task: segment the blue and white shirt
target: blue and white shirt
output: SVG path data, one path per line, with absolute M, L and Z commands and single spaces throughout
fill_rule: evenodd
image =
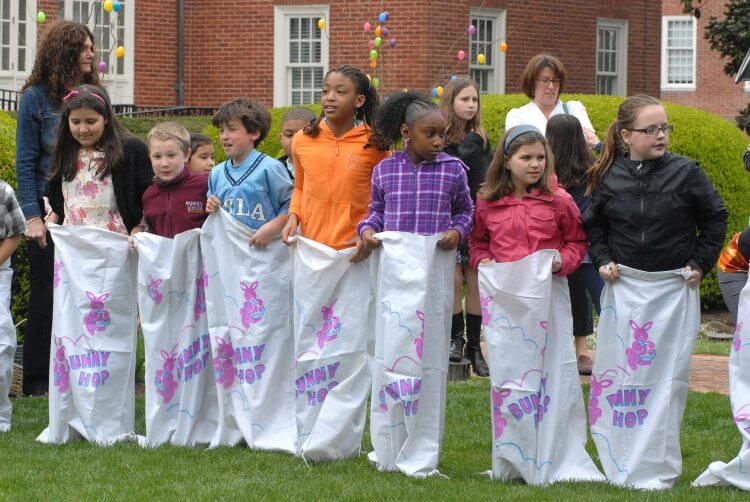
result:
M 224 209 L 251 229 L 256 230 L 279 215 L 288 213 L 289 206 L 292 195 L 293 185 L 285 166 L 275 159 L 261 153 L 253 149 L 241 165 L 235 166 L 231 158 L 215 166 L 210 173 L 208 189 L 208 196 L 214 195 L 222 201 Z

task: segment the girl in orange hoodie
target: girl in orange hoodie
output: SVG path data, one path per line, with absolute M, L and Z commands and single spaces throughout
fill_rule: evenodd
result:
M 299 225 L 301 235 L 338 250 L 357 245 L 351 261 L 356 263 L 367 258 L 369 252 L 357 237 L 356 225 L 366 216 L 370 199 L 370 187 L 373 167 L 388 155 L 370 144 L 371 123 L 379 102 L 376 92 L 363 72 L 351 66 L 342 66 L 329 71 L 324 78 L 321 101 L 322 111 L 317 120 L 294 136 L 292 146 L 293 163 L 295 167 L 295 184 L 289 212 L 289 219 L 282 233 L 282 239 L 287 243 L 290 236 L 296 233 Z

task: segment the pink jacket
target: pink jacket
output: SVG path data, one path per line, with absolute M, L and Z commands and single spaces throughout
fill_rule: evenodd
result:
M 510 194 L 492 202 L 477 197 L 474 229 L 469 238 L 471 265 L 476 268 L 482 259 L 488 258 L 498 262 L 509 262 L 521 259 L 541 249 L 558 249 L 562 257 L 562 268 L 556 275 L 568 276 L 578 268 L 588 249 L 587 235 L 583 227 L 580 213 L 571 196 L 561 188 L 554 188 L 554 195 L 547 195 L 536 189 L 522 199 Z

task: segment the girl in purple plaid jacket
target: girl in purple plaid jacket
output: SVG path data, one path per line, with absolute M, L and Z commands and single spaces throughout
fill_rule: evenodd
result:
M 426 235 L 443 234 L 437 245 L 444 250 L 455 249 L 460 242 L 466 238 L 472 227 L 473 207 L 467 182 L 466 167 L 461 161 L 444 153 L 443 148 L 446 122 L 434 103 L 424 95 L 414 92 L 392 94 L 384 103 L 375 121 L 372 141 L 382 148 L 390 148 L 403 137 L 404 149 L 381 161 L 374 169 L 372 178 L 371 201 L 368 214 L 359 224 L 357 230 L 367 249 L 373 249 L 381 244 L 373 235 L 381 231 L 400 231 Z

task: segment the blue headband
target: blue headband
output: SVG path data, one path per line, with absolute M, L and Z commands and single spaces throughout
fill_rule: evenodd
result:
M 524 124 L 515 127 L 511 129 L 511 131 L 506 138 L 504 144 L 504 152 L 507 152 L 509 145 L 519 136 L 526 133 L 535 132 L 542 136 L 544 136 L 539 129 L 532 125 Z

